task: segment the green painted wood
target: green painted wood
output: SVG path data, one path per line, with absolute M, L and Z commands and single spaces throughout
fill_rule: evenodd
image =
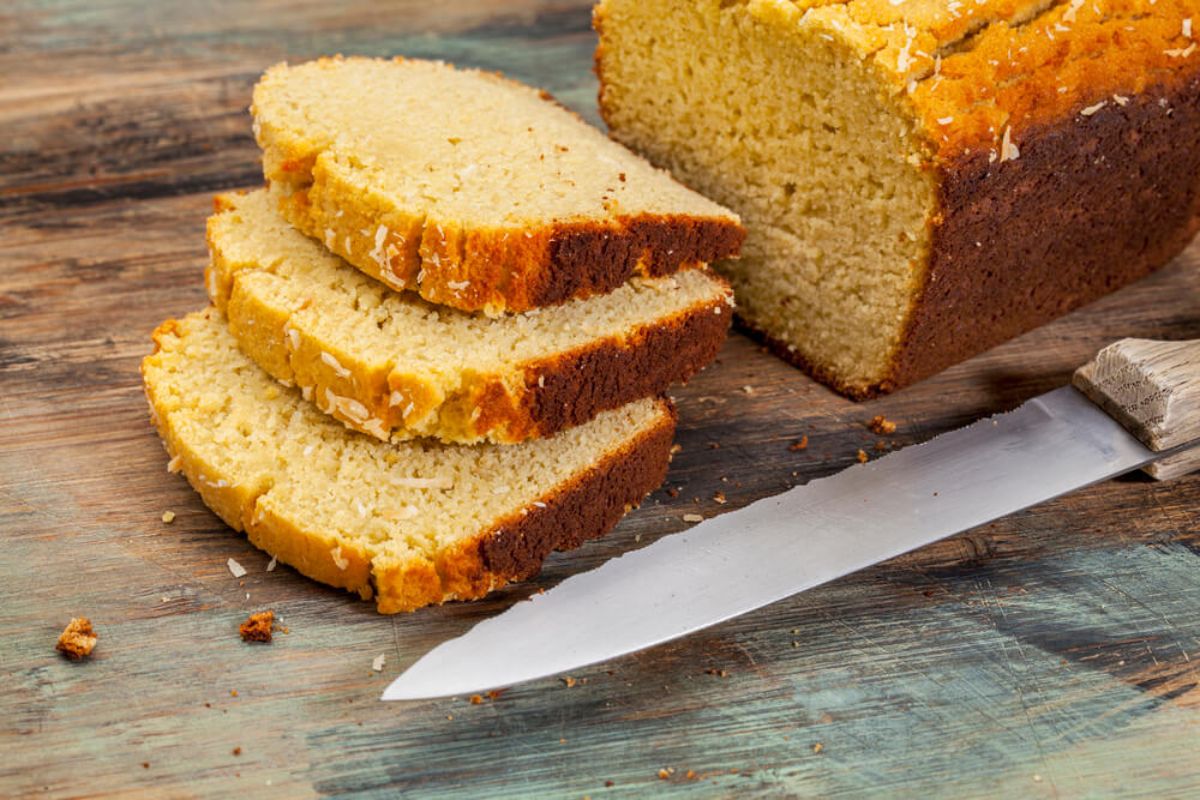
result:
M 483 601 L 386 618 L 365 604 L 279 568 L 218 522 L 174 475 L 148 423 L 136 368 L 156 322 L 202 305 L 203 225 L 212 192 L 260 180 L 245 107 L 256 74 L 276 60 L 336 52 L 438 56 L 504 71 L 549 88 L 593 120 L 592 36 L 585 2 L 348 4 L 88 3 L 10 3 L 0 10 L 0 587 L 0 796 L 387 796 L 428 797 L 857 796 L 1184 797 L 1200 795 L 1200 478 L 1160 485 L 1138 477 L 1113 481 L 1018 514 L 671 645 L 579 672 L 575 687 L 544 679 L 473 706 L 464 698 L 400 705 L 376 702 L 385 683 L 426 650 L 533 591 L 684 526 L 683 513 L 715 514 L 846 466 L 878 440 L 863 423 L 879 412 L 900 423 L 891 445 L 915 443 L 1061 384 L 1100 346 L 1121 336 L 1200 337 L 1200 246 L 1152 278 L 899 394 L 861 405 L 838 398 L 735 334 L 716 364 L 679 392 L 681 446 L 667 485 L 606 539 L 552 558 L 541 578 Z M 57 632 L 78 613 L 92 617 L 102 638 L 91 662 L 69 664 L 52 651 Z M 243 645 L 235 631 L 247 612 L 273 607 L 290 631 L 268 646 Z M 250 570 L 241 582 L 225 569 L 230 556 Z M 382 674 L 370 669 L 380 652 L 388 658 Z M 809 448 L 788 450 L 804 434 Z

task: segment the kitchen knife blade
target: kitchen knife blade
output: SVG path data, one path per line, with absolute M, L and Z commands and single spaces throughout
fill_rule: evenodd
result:
M 418 699 L 472 693 L 570 671 L 653 646 L 715 624 L 1029 506 L 1143 466 L 1161 457 L 1069 385 L 1028 401 L 1014 411 L 992 417 L 719 516 L 565 580 L 544 594 L 536 595 L 428 652 L 385 690 L 384 700 Z

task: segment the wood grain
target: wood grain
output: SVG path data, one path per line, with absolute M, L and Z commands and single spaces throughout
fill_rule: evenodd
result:
M 429 648 L 533 591 L 684 526 L 683 513 L 715 514 L 850 465 L 858 451 L 909 445 L 1062 384 L 1102 346 L 1124 336 L 1177 339 L 1200 337 L 1200 246 L 1145 281 L 912 388 L 864 405 L 842 400 L 735 334 L 718 362 L 678 393 L 682 446 L 667 485 L 605 540 L 551 559 L 540 579 L 485 600 L 393 618 L 283 568 L 266 573 L 266 558 L 216 520 L 175 475 L 149 425 L 136 369 L 155 323 L 202 305 L 203 225 L 214 191 L 261 181 L 245 108 L 256 75 L 272 62 L 334 52 L 433 56 L 498 69 L 546 87 L 594 120 L 588 4 L 524 1 L 514 3 L 260 4 L 9 3 L 0 12 L 0 528 L 3 532 L 0 619 L 0 796 L 316 796 L 639 797 L 649 795 L 858 797 L 870 792 L 910 796 L 1187 797 L 1200 792 L 1200 478 L 1115 480 L 1017 514 L 673 644 L 578 673 L 575 685 L 546 679 L 473 704 L 465 698 L 400 705 L 376 701 L 386 682 Z M 92 660 L 69 664 L 52 647 L 68 618 L 90 616 L 101 637 Z M 268 646 L 242 643 L 236 629 L 250 611 L 273 607 L 288 630 Z M 876 413 L 898 422 L 897 433 L 880 438 L 865 427 Z M 250 571 L 239 581 L 225 567 L 232 556 Z

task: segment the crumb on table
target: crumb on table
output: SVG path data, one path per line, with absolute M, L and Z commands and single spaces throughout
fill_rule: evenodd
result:
M 896 424 L 881 415 L 877 415 L 872 418 L 868 424 L 868 428 L 873 432 L 880 435 L 887 435 L 896 432 Z
M 60 636 L 56 645 L 58 651 L 71 660 L 79 660 L 90 656 L 96 644 L 98 637 L 94 630 L 90 621 L 86 616 L 77 618 L 72 618 Z
M 858 463 L 866 463 L 869 459 L 868 454 L 862 449 L 858 449 L 856 456 Z
M 176 513 L 170 510 L 167 510 L 162 513 L 161 519 L 163 523 L 167 524 L 171 524 L 176 518 Z
M 239 626 L 239 632 L 243 641 L 271 643 L 272 639 L 272 633 L 274 621 L 274 615 L 272 609 L 252 614 Z

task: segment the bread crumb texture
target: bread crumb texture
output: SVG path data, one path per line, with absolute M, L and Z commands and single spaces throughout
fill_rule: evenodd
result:
M 67 658 L 73 660 L 80 660 L 90 656 L 97 642 L 98 637 L 92 626 L 90 619 L 86 617 L 72 618 L 57 641 L 56 649 Z
M 672 383 L 686 380 L 716 356 L 731 320 L 732 292 L 724 280 L 701 268 L 658 278 L 634 278 L 610 293 L 554 307 L 492 319 L 430 304 L 412 293 L 396 292 L 359 272 L 283 221 L 264 190 L 218 198 L 207 232 L 211 256 L 208 284 L 214 304 L 225 313 L 240 349 L 279 381 L 301 387 L 318 407 L 353 428 L 381 439 L 407 439 L 419 435 L 457 443 L 487 441 L 514 443 L 551 434 L 593 418 L 599 412 L 666 391 Z
M 368 274 L 398 289 L 412 289 L 431 302 L 494 315 L 549 305 L 611 291 L 633 275 L 660 276 L 737 254 L 744 233 L 735 214 L 681 185 L 553 101 L 550 95 L 487 72 L 456 69 L 442 62 L 335 57 L 292 66 L 283 63 L 268 70 L 254 90 L 252 109 L 256 139 L 263 150 L 264 174 L 289 221 Z
M 549 438 L 516 445 L 445 445 L 427 439 L 389 444 L 349 430 L 305 401 L 299 391 L 282 387 L 240 353 L 219 312 L 213 308 L 162 324 L 155 335 L 156 352 L 143 361 L 142 371 L 153 418 L 172 458 L 206 503 L 231 527 L 246 532 L 252 543 L 312 578 L 375 599 L 380 612 L 389 613 L 455 599 L 474 599 L 510 581 L 533 575 L 552 549 L 566 549 L 605 532 L 664 477 L 674 428 L 674 410 L 664 400 L 648 399 L 634 402 Z
M 742 216 L 748 232 L 740 260 L 716 264 L 733 283 L 741 320 L 783 356 L 851 396 L 867 396 L 912 382 L 1142 276 L 1177 253 L 1197 227 L 1196 98 L 1200 59 L 1188 20 L 1198 16 L 1196 0 L 702 0 L 601 0 L 593 17 L 601 38 L 596 56 L 601 111 L 614 137 Z
M 243 641 L 252 642 L 271 643 L 274 621 L 274 614 L 272 609 L 251 614 L 239 627 L 239 633 Z

